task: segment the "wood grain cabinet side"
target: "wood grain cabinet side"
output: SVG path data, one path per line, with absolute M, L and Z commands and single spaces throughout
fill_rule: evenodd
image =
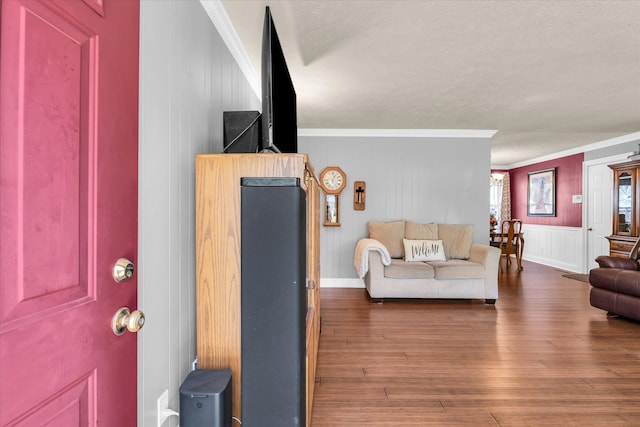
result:
M 320 273 L 319 268 L 320 192 L 317 178 L 306 154 L 212 154 L 196 156 L 196 306 L 197 352 L 199 367 L 203 369 L 230 369 L 232 373 L 233 398 L 232 415 L 242 420 L 241 396 L 242 360 L 241 335 L 241 254 L 240 181 L 242 177 L 297 177 L 306 193 L 307 201 L 307 238 L 306 242 L 307 260 L 307 279 L 305 284 L 307 291 L 306 340 L 306 425 L 310 426 L 320 328 Z

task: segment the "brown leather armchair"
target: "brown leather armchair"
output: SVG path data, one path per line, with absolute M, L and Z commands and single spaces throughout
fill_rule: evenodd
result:
M 610 256 L 600 256 L 596 258 L 599 268 L 592 269 L 589 274 L 589 281 L 591 285 L 590 302 L 592 306 L 608 311 L 608 315 L 616 315 L 640 321 L 640 265 L 638 261 L 638 254 L 640 247 L 640 238 L 632 250 L 629 258 L 622 258 Z

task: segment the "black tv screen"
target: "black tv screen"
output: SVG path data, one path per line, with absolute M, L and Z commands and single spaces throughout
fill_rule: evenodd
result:
M 296 95 L 294 88 L 271 14 L 269 7 L 267 5 L 265 13 L 262 44 L 262 141 L 259 151 L 269 151 L 287 153 L 297 153 L 297 128 Z

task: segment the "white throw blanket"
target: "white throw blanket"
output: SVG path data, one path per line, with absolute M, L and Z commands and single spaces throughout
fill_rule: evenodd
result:
M 365 238 L 360 240 L 359 240 L 356 246 L 354 256 L 354 266 L 357 272 L 359 278 L 363 278 L 367 273 L 369 265 L 369 251 L 376 251 L 380 253 L 382 259 L 382 263 L 386 266 L 391 265 L 391 257 L 386 247 L 376 239 Z

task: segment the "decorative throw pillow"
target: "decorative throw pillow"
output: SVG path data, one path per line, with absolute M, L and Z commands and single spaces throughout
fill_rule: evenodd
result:
M 445 253 L 447 259 L 468 259 L 470 255 L 472 240 L 473 229 L 471 225 L 438 224 L 438 232 L 439 238 L 443 241 Z
M 419 224 L 411 221 L 407 221 L 406 224 L 405 234 L 405 238 L 411 240 L 438 240 L 438 225 L 435 223 L 423 224 Z
M 443 243 L 442 240 L 413 240 L 403 239 L 405 257 L 405 261 L 409 262 L 418 261 L 446 261 Z
M 368 224 L 369 234 L 369 238 L 375 239 L 381 242 L 388 249 L 391 258 L 403 258 L 403 242 L 405 227 L 405 221 L 383 222 L 377 222 L 369 221 Z

